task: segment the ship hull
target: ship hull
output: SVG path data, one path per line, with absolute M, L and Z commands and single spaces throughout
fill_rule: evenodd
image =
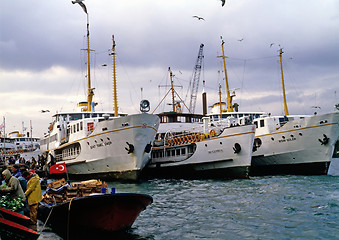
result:
M 318 175 L 327 174 L 328 170 L 339 134 L 339 113 L 330 113 L 321 115 L 308 117 L 301 119 L 290 121 L 276 131 L 268 134 L 256 135 L 256 139 L 260 139 L 260 145 L 253 154 L 252 161 L 251 175 L 296 174 Z
M 193 178 L 197 179 L 206 178 L 231 179 L 236 178 L 248 178 L 250 169 L 253 143 L 255 129 L 253 125 L 242 126 L 227 128 L 218 136 L 209 138 L 198 142 L 182 145 L 153 148 L 152 157 L 151 162 L 145 170 L 146 176 L 158 177 L 189 178 Z M 182 153 L 185 148 L 185 156 L 179 154 L 174 156 L 173 155 L 161 158 L 153 158 L 159 151 L 166 153 Z M 238 143 L 241 147 L 240 152 L 236 153 L 233 148 Z
M 135 114 L 111 119 L 98 122 L 93 131 L 88 136 L 68 142 L 53 149 L 46 150 L 54 155 L 57 163 L 65 163 L 67 168 L 67 174 L 72 178 L 88 179 L 89 178 L 98 178 L 108 180 L 138 180 L 140 172 L 148 162 L 150 157 L 151 144 L 153 141 L 159 125 L 159 119 L 156 115 L 144 114 Z M 53 147 L 53 143 L 48 145 Z

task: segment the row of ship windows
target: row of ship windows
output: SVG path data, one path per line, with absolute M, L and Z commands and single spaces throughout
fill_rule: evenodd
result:
M 76 147 L 75 147 L 63 150 L 62 155 L 63 158 L 80 154 L 80 147 L 78 146 Z
M 169 157 L 173 156 L 172 157 L 181 155 L 185 155 L 186 153 L 186 149 L 184 148 L 179 148 L 181 149 L 176 149 L 166 150 L 166 152 L 165 151 L 153 151 L 152 154 L 152 158 L 158 158 Z M 165 152 L 166 153 L 166 157 L 165 154 Z

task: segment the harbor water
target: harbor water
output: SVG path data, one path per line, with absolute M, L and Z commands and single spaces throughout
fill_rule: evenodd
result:
M 115 187 L 116 192 L 129 192 L 149 194 L 153 197 L 154 201 L 137 219 L 131 229 L 126 233 L 103 238 L 109 239 L 145 240 L 182 239 L 287 239 L 339 239 L 339 176 L 297 176 L 287 175 L 283 176 L 250 177 L 250 179 L 228 180 L 188 180 L 156 179 L 144 181 L 137 183 L 124 183 L 108 182 L 109 187 Z M 60 239 L 56 234 L 44 231 L 38 239 Z

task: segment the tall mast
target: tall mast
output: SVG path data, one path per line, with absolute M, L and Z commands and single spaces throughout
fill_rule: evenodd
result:
M 227 112 L 233 112 L 232 96 L 230 94 L 228 82 L 227 73 L 225 58 L 224 51 L 224 43 L 225 43 L 222 39 L 222 35 L 221 38 L 222 54 L 223 63 L 224 67 L 225 80 L 226 84 L 227 101 Z
M 114 109 L 114 116 L 117 117 L 118 115 L 118 109 L 117 96 L 117 92 L 116 75 L 116 69 L 115 58 L 116 52 L 115 54 L 115 49 L 116 43 L 115 45 L 114 35 L 112 35 L 112 53 L 111 53 L 113 61 L 113 91 Z
M 33 151 L 33 145 L 32 132 L 32 120 L 30 120 L 30 133 L 31 147 L 31 151 Z
M 221 84 L 219 81 L 219 97 L 220 111 L 220 121 L 222 118 L 222 109 L 221 94 Z
M 173 112 L 175 112 L 175 106 L 174 97 L 174 93 L 173 78 L 172 80 L 173 75 L 171 69 L 170 71 L 170 66 L 169 69 L 168 69 L 170 73 L 171 88 L 172 94 L 172 100 Z
M 90 69 L 90 54 L 89 37 L 89 22 L 88 13 L 86 13 L 87 17 L 87 52 L 87 60 L 88 72 L 87 76 L 88 80 L 88 88 L 87 105 L 87 111 L 90 112 L 91 112 L 92 109 L 91 104 L 93 99 L 94 93 L 92 88 L 91 87 Z
M 281 71 L 282 87 L 283 92 L 284 108 L 284 112 L 285 116 L 288 116 L 289 114 L 287 104 L 285 91 L 284 78 L 283 74 L 282 61 L 282 54 L 283 52 L 281 47 L 279 46 L 280 47 L 279 50 L 280 65 Z
M 92 107 L 91 107 L 94 94 L 93 90 L 95 89 L 91 88 L 90 68 L 90 50 L 91 52 L 89 45 L 89 18 L 86 6 L 85 5 L 83 2 L 83 0 L 76 1 L 72 1 L 73 5 L 74 4 L 78 3 L 86 14 L 87 20 L 87 48 L 81 50 L 86 50 L 87 52 L 87 60 L 88 74 L 87 72 L 88 83 L 87 102 L 87 111 L 90 112 L 92 111 Z

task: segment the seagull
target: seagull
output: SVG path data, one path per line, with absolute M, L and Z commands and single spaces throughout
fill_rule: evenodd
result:
M 225 1 L 227 0 L 221 0 L 222 2 L 222 6 L 224 6 L 225 5 Z
M 244 40 L 244 38 L 240 39 L 238 41 L 240 42 Z
M 273 43 L 271 43 L 270 46 L 271 47 L 275 44 Z
M 51 112 L 49 110 L 41 110 L 41 113 Z
M 72 4 L 78 3 L 82 8 L 87 15 L 87 9 L 84 3 L 81 3 L 85 0 L 76 0 L 71 2 L 74 3 Z
M 197 18 L 199 20 L 204 20 L 204 21 L 206 20 L 202 17 L 200 17 L 196 15 L 194 16 L 193 17 L 193 18 Z

